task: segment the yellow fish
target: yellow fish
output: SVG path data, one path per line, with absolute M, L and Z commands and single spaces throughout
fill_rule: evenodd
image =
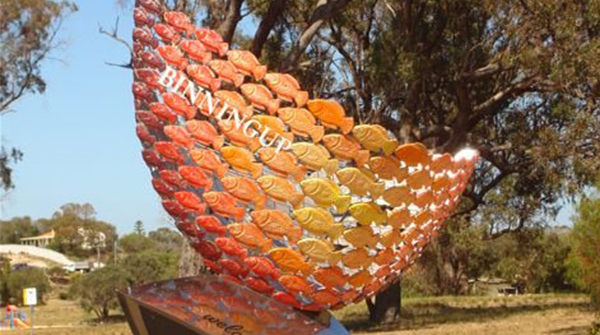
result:
M 297 243 L 302 253 L 308 256 L 312 260 L 318 262 L 323 262 L 328 261 L 332 265 L 337 264 L 340 260 L 342 256 L 342 251 L 335 251 L 334 247 L 330 244 L 320 239 L 308 238 L 302 240 Z
M 311 264 L 307 263 L 302 255 L 296 251 L 286 248 L 275 248 L 270 250 L 267 254 L 282 270 L 287 271 L 294 273 L 298 272 L 298 271 L 302 272 L 305 276 L 309 276 L 313 272 L 314 268 Z
M 350 208 L 350 214 L 362 225 L 369 225 L 374 222 L 375 223 L 381 225 L 385 224 L 387 221 L 387 212 L 374 202 L 364 202 L 362 203 L 353 204 Z
M 361 249 L 356 249 L 342 256 L 342 262 L 348 267 L 352 269 L 365 268 L 369 266 L 373 262 L 373 258 L 369 256 L 367 249 L 363 248 L 359 248 Z
M 354 167 L 350 167 L 338 171 L 336 174 L 342 184 L 348 187 L 353 194 L 361 196 L 366 196 L 368 192 L 374 200 L 379 198 L 385 190 L 385 184 L 376 182 L 376 180 L 359 169 Z
M 377 174 L 380 179 L 389 180 L 393 180 L 394 178 L 399 182 L 403 181 L 408 175 L 408 171 L 404 168 L 400 168 L 400 161 L 393 157 L 379 156 L 375 156 L 370 159 L 368 164 L 370 168 L 373 173 Z
M 327 210 L 320 208 L 306 207 L 295 211 L 294 210 L 293 214 L 297 222 L 305 229 L 312 233 L 319 236 L 328 235 L 332 241 L 337 239 L 342 234 L 344 230 L 343 224 L 337 224 L 334 222 L 334 218 Z
M 331 159 L 331 156 L 328 150 L 323 146 L 310 143 L 300 142 L 302 143 L 296 143 L 292 145 L 292 150 L 302 164 L 303 163 L 308 169 L 317 170 L 324 169 L 327 174 L 333 174 L 339 168 L 339 161 L 335 159 Z
M 352 276 L 349 280 L 350 285 L 351 285 L 356 288 L 361 287 L 372 281 L 373 277 L 370 274 L 368 270 L 364 270 L 359 272 Z
M 328 134 L 323 137 L 323 143 L 328 150 L 337 157 L 341 159 L 350 161 L 354 160 L 358 166 L 363 166 L 368 163 L 370 156 L 370 152 L 367 150 L 362 150 L 360 143 L 351 137 L 338 134 Z
M 346 117 L 344 109 L 339 103 L 334 100 L 327 100 L 317 99 L 308 101 L 308 108 L 312 114 L 318 118 L 325 127 L 336 129 L 339 127 L 344 134 L 348 134 L 354 126 L 354 120 L 350 117 Z
M 267 176 L 260 177 L 257 181 L 266 194 L 277 200 L 284 202 L 290 202 L 295 209 L 301 206 L 305 196 L 301 193 L 296 191 L 293 184 L 288 180 L 280 177 L 269 175 L 265 175 Z
M 404 186 L 396 186 L 398 187 L 393 187 L 386 190 L 383 194 L 383 199 L 391 205 L 391 206 L 398 207 L 404 204 L 408 205 L 415 201 L 415 196 L 408 187 Z
M 356 139 L 360 142 L 363 147 L 377 153 L 382 149 L 385 155 L 391 155 L 398 146 L 397 140 L 393 139 L 389 139 L 387 130 L 379 125 L 360 125 L 353 128 L 352 133 Z
M 388 232 L 383 234 L 381 238 L 381 244 L 387 248 L 389 248 L 398 245 L 403 241 L 403 237 L 398 229 L 393 229 Z
M 429 153 L 424 145 L 420 143 L 412 143 L 406 144 L 400 146 L 395 150 L 395 154 L 397 158 L 404 162 L 407 166 L 416 166 L 420 164 L 424 166 L 429 164 L 431 160 Z
M 262 164 L 254 163 L 254 156 L 247 150 L 243 148 L 235 147 L 223 147 L 221 149 L 222 157 L 236 170 L 240 171 L 244 173 L 248 172 L 251 173 L 254 178 L 257 178 L 263 174 L 263 168 Z
M 368 226 L 359 226 L 359 227 L 348 230 L 344 233 L 344 237 L 346 241 L 352 245 L 357 248 L 362 248 L 366 246 L 373 248 L 376 246 L 379 241 L 380 237 L 374 234 L 372 229 Z
M 405 228 L 409 226 L 411 222 L 411 215 L 410 211 L 406 208 L 402 208 L 404 209 L 396 209 L 392 211 L 388 218 L 388 224 L 393 227 L 396 228 Z
M 343 195 L 338 185 L 329 179 L 321 178 L 314 178 L 312 179 L 308 179 L 301 182 L 301 186 L 304 193 L 306 195 L 313 199 L 317 205 L 325 208 L 334 205 L 339 213 L 343 213 L 347 211 L 351 203 L 351 196 Z

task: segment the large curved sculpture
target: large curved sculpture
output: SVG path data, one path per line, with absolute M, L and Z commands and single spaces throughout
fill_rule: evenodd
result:
M 152 172 L 152 184 L 162 199 L 162 204 L 212 271 L 294 307 L 305 310 L 336 309 L 374 295 L 396 280 L 417 258 L 455 207 L 477 160 L 477 153 L 465 149 L 455 155 L 430 153 L 421 143 L 400 144 L 380 125 L 356 125 L 337 101 L 311 98 L 291 75 L 270 72 L 248 51 L 231 49 L 215 31 L 194 27 L 184 13 L 166 11 L 154 0 L 138 0 L 135 10 L 133 93 L 135 97 L 137 133 L 143 145 L 143 157 Z

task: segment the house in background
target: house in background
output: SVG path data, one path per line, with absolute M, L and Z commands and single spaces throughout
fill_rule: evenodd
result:
M 54 240 L 55 236 L 56 235 L 54 230 L 49 231 L 38 236 L 30 237 L 20 238 L 20 242 L 22 245 L 26 245 L 40 247 L 45 248 Z

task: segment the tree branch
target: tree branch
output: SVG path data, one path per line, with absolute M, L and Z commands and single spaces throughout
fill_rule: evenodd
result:
M 235 34 L 235 31 L 239 22 L 240 22 L 242 18 L 241 13 L 241 8 L 245 0 L 229 0 L 225 18 L 223 22 L 219 26 L 217 30 L 222 36 L 224 41 L 230 44 Z
M 256 57 L 260 57 L 262 53 L 263 48 L 267 40 L 270 33 L 275 26 L 279 19 L 283 14 L 285 10 L 286 6 L 288 0 L 273 0 L 270 4 L 268 9 L 255 34 L 250 50 Z
M 117 64 L 106 62 L 107 65 L 120 67 L 129 69 L 133 69 L 133 50 L 132 46 L 118 35 L 119 17 L 117 17 L 116 20 L 115 25 L 112 30 L 109 32 L 105 30 L 99 24 L 99 33 L 105 35 L 114 40 L 126 46 L 129 51 L 130 58 L 129 63 Z

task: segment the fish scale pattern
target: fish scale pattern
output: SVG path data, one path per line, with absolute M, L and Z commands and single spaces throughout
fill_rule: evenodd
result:
M 415 261 L 455 208 L 478 159 L 476 151 L 465 149 L 453 155 L 432 153 L 421 143 L 400 144 L 379 125 L 356 125 L 335 100 L 311 99 L 291 75 L 270 72 L 248 51 L 232 49 L 215 31 L 195 27 L 184 13 L 167 11 L 156 0 L 138 0 L 134 12 L 133 94 L 135 103 L 138 136 L 143 146 L 142 155 L 152 174 L 152 186 L 161 197 L 163 207 L 174 219 L 178 227 L 204 259 L 211 271 L 299 309 L 315 311 L 339 308 L 375 295 L 397 279 Z

